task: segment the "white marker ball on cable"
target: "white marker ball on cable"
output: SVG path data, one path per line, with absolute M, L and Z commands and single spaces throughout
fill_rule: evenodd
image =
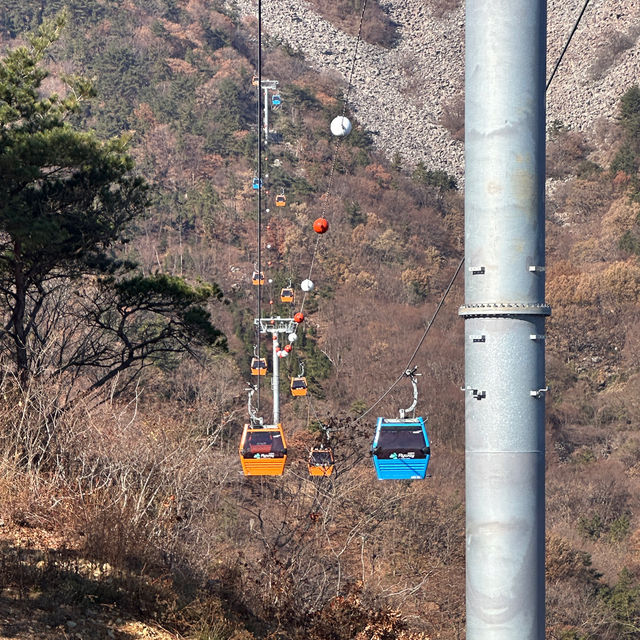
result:
M 271 284 L 273 283 L 273 279 L 269 278 L 271 279 L 268 279 L 268 283 Z
M 288 335 L 288 339 L 290 343 L 294 343 L 297 339 L 297 334 L 295 333 L 291 333 Z
M 334 135 L 339 137 L 348 135 L 352 129 L 352 125 L 349 119 L 344 116 L 338 116 L 333 119 L 330 126 L 331 132 Z
M 300 286 L 301 286 L 302 291 L 307 292 L 311 292 L 314 288 L 314 284 L 310 279 L 306 279 L 302 281 Z

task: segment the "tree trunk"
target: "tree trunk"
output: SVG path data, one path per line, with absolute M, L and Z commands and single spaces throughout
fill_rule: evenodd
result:
M 26 284 L 25 280 L 24 267 L 21 256 L 21 242 L 18 240 L 14 240 L 14 252 L 15 306 L 11 318 L 11 322 L 16 351 L 16 371 L 18 378 L 23 385 L 28 381 L 29 375 L 28 358 L 26 342 L 25 316 L 26 302 Z

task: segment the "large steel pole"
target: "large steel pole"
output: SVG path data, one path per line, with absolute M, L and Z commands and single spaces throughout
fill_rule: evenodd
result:
M 459 310 L 465 321 L 466 505 L 466 615 L 468 640 L 543 640 L 545 636 L 544 538 L 544 470 L 545 382 L 544 349 L 545 318 L 551 311 L 544 301 L 544 189 L 546 0 L 466 0 L 465 219 L 465 305 Z
M 273 402 L 273 424 L 276 425 L 280 422 L 279 389 L 279 345 L 277 335 L 278 334 L 274 332 L 272 336 L 273 350 L 272 354 L 273 356 L 273 373 L 272 380 Z

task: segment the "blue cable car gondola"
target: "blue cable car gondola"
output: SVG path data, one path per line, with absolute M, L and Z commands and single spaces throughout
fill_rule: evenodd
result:
M 430 446 L 423 418 L 407 419 L 388 419 L 380 417 L 377 422 L 376 431 L 372 447 L 372 455 L 378 479 L 425 479 L 430 456 Z
M 252 187 L 255 191 L 256 190 L 260 189 L 262 186 L 262 180 L 258 177 L 254 177 L 252 183 Z
M 279 93 L 276 93 L 272 95 L 272 105 L 273 107 L 277 107 L 281 105 L 282 101 L 281 97 Z
M 430 458 L 430 445 L 424 419 L 420 417 L 416 418 L 405 418 L 405 412 L 413 411 L 417 403 L 417 383 L 415 369 L 404 372 L 411 379 L 414 389 L 414 401 L 410 408 L 406 410 L 400 409 L 400 418 L 378 418 L 374 437 L 371 452 L 378 480 L 425 479 Z

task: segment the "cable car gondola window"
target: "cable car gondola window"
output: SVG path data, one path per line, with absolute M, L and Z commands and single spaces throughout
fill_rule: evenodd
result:
M 310 464 L 320 466 L 328 466 L 334 463 L 332 452 L 327 450 L 320 450 L 318 451 L 312 451 L 310 455 Z
M 384 425 L 381 429 L 379 435 L 375 454 L 380 458 L 390 458 L 391 456 L 406 455 L 416 458 L 426 458 L 429 452 L 425 440 L 423 432 L 419 425 Z
M 287 457 L 286 441 L 281 424 L 267 427 L 259 427 L 245 424 L 239 447 L 239 453 L 244 476 L 283 475 Z
M 250 431 L 247 435 L 246 441 L 242 452 L 242 456 L 251 458 L 257 455 L 273 457 L 283 457 L 286 452 L 281 435 L 277 432 L 271 433 L 268 431 Z

